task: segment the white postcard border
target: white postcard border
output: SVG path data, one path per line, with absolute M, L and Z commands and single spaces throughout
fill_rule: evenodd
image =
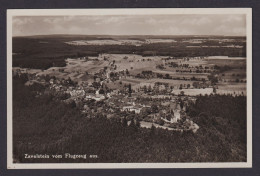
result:
M 137 9 L 133 8 L 131 9 L 8 9 L 7 12 L 7 169 L 84 169 L 82 168 L 91 169 L 109 169 L 138 168 L 252 168 L 252 9 L 250 8 L 161 8 L 145 9 L 139 8 Z M 157 15 L 170 14 L 246 14 L 247 45 L 247 162 L 234 162 L 212 163 L 214 162 L 202 163 L 47 163 L 34 164 L 20 163 L 13 163 L 12 158 L 12 20 L 13 16 L 71 16 L 94 15 L 147 15 L 151 14 Z

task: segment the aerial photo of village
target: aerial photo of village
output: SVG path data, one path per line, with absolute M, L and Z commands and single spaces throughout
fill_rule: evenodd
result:
M 148 31 L 147 35 L 135 33 L 131 34 L 110 35 L 101 33 L 97 35 L 88 34 L 34 34 L 23 36 L 13 36 L 12 42 L 13 46 L 12 54 L 13 62 L 12 72 L 13 80 L 13 163 L 99 163 L 194 162 L 246 162 L 246 101 L 247 97 L 246 42 L 246 36 L 241 34 L 232 35 L 232 33 L 211 35 L 207 34 L 173 35 L 152 34 Z M 58 17 L 16 17 L 13 21 L 13 28 L 23 24 L 16 21 L 29 21 L 28 25 L 48 19 L 65 25 L 66 20 L 75 25 L 75 19 L 70 19 Z M 231 16 L 221 15 L 216 21 L 231 19 L 225 23 L 231 24 L 234 17 L 235 23 L 240 18 L 243 25 L 243 16 L 235 15 Z M 122 18 L 131 24 L 132 17 Z M 201 19 L 197 15 L 188 18 Z M 162 17 L 155 16 L 153 20 L 158 20 Z M 182 20 L 189 19 L 185 17 L 177 16 Z M 142 20 L 149 18 L 141 16 Z M 100 17 L 95 21 L 100 22 Z M 207 19 L 215 18 L 216 15 Z

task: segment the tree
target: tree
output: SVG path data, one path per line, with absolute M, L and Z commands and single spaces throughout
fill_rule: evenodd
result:
M 128 125 L 127 126 L 127 121 L 125 117 L 122 119 L 122 125 L 123 127 L 127 127 Z
M 129 72 L 127 68 L 126 70 L 126 74 L 129 75 Z
M 110 72 L 110 76 L 112 79 L 115 75 L 114 72 Z M 94 79 L 95 79 L 95 78 L 94 77 Z
M 193 82 L 193 84 L 192 84 L 194 88 L 198 88 L 199 86 L 199 82 Z
M 104 94 L 105 93 L 104 89 L 100 89 L 99 92 L 99 94 Z
M 159 119 L 157 123 L 162 126 L 164 125 L 164 121 L 161 119 Z
M 135 119 L 131 119 L 129 127 L 133 128 L 137 128 L 136 127 L 134 120 Z
M 132 92 L 131 84 L 128 85 L 128 91 L 130 97 Z
M 152 124 L 151 128 L 150 133 L 151 136 L 155 135 L 156 127 Z
M 218 78 L 213 74 L 209 75 L 208 76 L 209 81 L 210 80 L 212 85 L 214 85 L 218 82 Z
M 151 92 L 152 90 L 151 85 L 149 85 L 148 88 L 148 92 Z
M 216 89 L 217 88 L 213 87 L 213 93 L 216 93 Z
M 71 101 L 73 102 L 70 102 L 69 106 L 72 108 L 75 108 L 76 106 L 76 105 L 75 101 Z
M 182 110 L 184 106 L 184 101 L 183 103 L 182 99 L 178 100 L 180 101 L 180 106 Z
M 147 87 L 148 86 L 144 85 L 143 89 L 146 94 L 147 91 Z
M 151 107 L 152 113 L 158 113 L 159 111 L 158 106 L 155 104 L 154 103 Z
M 138 127 L 138 129 L 141 125 L 139 121 L 137 119 L 136 122 L 136 127 Z
M 170 121 L 172 116 L 173 115 L 167 114 L 166 117 L 167 120 Z

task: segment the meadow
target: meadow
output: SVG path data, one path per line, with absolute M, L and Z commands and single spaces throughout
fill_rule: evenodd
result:
M 128 70 L 131 76 L 124 76 L 118 80 L 111 83 L 106 83 L 109 88 L 113 90 L 116 89 L 123 89 L 123 86 L 131 84 L 133 89 L 137 90 L 145 86 L 149 86 L 153 87 L 155 83 L 167 84 L 175 90 L 174 94 L 180 94 L 181 90 L 179 90 L 180 86 L 185 86 L 189 85 L 193 88 L 188 90 L 186 86 L 184 90 L 185 95 L 195 96 L 201 94 L 203 95 L 213 93 L 212 88 L 207 89 L 196 89 L 192 87 L 194 80 L 190 79 L 201 79 L 208 80 L 209 73 L 179 72 L 175 70 L 191 70 L 188 68 L 177 68 L 167 67 L 164 69 L 157 68 L 157 65 L 165 64 L 166 63 L 163 59 L 168 57 L 162 56 L 154 56 L 144 57 L 140 55 L 132 54 L 101 54 L 96 57 L 80 58 L 75 59 L 71 58 L 66 59 L 66 67 L 52 67 L 46 70 L 36 69 L 21 69 L 25 72 L 30 73 L 35 73 L 38 75 L 47 75 L 65 79 L 69 78 L 76 82 L 93 80 L 93 75 L 98 73 L 105 68 L 107 68 L 108 73 L 124 71 Z M 230 68 L 226 71 L 224 71 L 219 74 L 219 81 L 217 84 L 217 94 L 246 94 L 246 73 L 245 66 L 246 58 L 237 58 L 233 60 L 231 58 L 218 56 L 202 59 L 196 59 L 192 58 L 189 60 L 178 59 L 173 62 L 181 64 L 188 64 L 193 67 L 199 66 L 208 67 L 218 66 L 222 67 L 224 66 Z M 155 74 L 169 75 L 172 79 L 157 78 L 155 75 L 147 78 L 141 78 L 135 77 L 145 71 L 151 71 Z M 116 65 L 116 69 L 109 70 L 112 62 Z M 20 67 L 14 67 L 14 70 L 18 69 Z
M 241 37 L 217 37 L 213 36 L 209 37 L 203 36 L 92 36 L 70 35 L 53 35 L 48 36 L 13 37 L 13 68 L 24 68 L 26 73 L 35 73 L 39 75 L 48 75 L 66 79 L 70 78 L 74 81 L 86 81 L 93 80 L 93 75 L 98 74 L 101 70 L 107 69 L 107 73 L 127 71 L 131 75 L 118 78 L 121 80 L 114 81 L 113 84 L 107 83 L 110 88 L 115 89 L 126 84 L 131 84 L 135 90 L 143 86 L 153 86 L 155 82 L 165 83 L 177 89 L 182 85 L 192 85 L 194 81 L 208 81 L 208 78 L 215 69 L 214 67 L 224 68 L 218 75 L 218 93 L 242 92 L 246 92 L 246 65 L 245 38 Z M 189 92 L 200 94 L 200 90 L 191 89 L 193 90 L 186 90 L 187 94 Z M 152 75 L 148 75 L 142 76 L 142 72 L 152 71 Z M 178 67 L 169 67 L 172 62 L 178 64 Z M 180 65 L 188 65 L 188 67 L 183 67 Z M 229 46 L 241 46 L 239 47 L 227 47 Z M 205 45 L 209 48 L 201 47 Z M 218 48 L 214 48 L 217 44 Z M 164 78 L 168 75 L 167 79 Z

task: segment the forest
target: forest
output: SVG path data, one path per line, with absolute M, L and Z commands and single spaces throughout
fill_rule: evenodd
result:
M 117 54 L 136 54 L 144 56 L 155 56 L 153 55 L 161 56 L 184 57 L 209 56 L 219 56 L 242 57 L 246 57 L 246 43 L 239 41 L 245 38 L 234 38 L 238 41 L 230 42 L 222 42 L 221 44 L 215 41 L 206 41 L 200 44 L 180 41 L 197 38 L 195 37 L 189 37 L 173 38 L 179 42 L 167 43 L 156 43 L 144 44 L 140 46 L 130 45 L 69 45 L 64 42 L 75 40 L 84 40 L 96 39 L 100 40 L 109 39 L 114 39 L 107 37 L 101 38 L 93 36 L 58 36 L 45 36 L 23 37 L 13 37 L 13 66 L 16 67 L 43 69 L 47 69 L 51 67 L 62 67 L 66 65 L 65 60 L 67 58 L 76 58 L 84 56 L 98 56 L 98 54 L 106 53 Z M 243 48 L 221 47 L 227 45 L 239 45 Z M 189 46 L 197 46 L 199 45 L 205 45 L 209 47 L 186 47 Z M 127 38 L 126 36 L 118 36 L 120 39 Z M 141 41 L 146 38 L 139 36 Z M 221 46 L 219 47 L 210 47 L 211 46 Z M 137 39 L 133 37 L 128 39 Z M 223 39 L 220 37 L 216 39 Z
M 85 162 L 96 163 L 114 163 L 145 162 L 246 162 L 246 97 L 242 96 L 218 95 L 198 96 L 196 102 L 187 109 L 187 113 L 194 122 L 198 124 L 200 128 L 197 133 L 189 132 L 181 132 L 164 130 L 153 127 L 150 129 L 140 128 L 139 124 L 132 121 L 130 125 L 128 125 L 118 117 L 108 119 L 105 115 L 100 114 L 94 118 L 90 116 L 81 114 L 81 113 L 74 104 L 66 104 L 52 95 L 44 93 L 45 87 L 40 85 L 26 86 L 24 84 L 27 80 L 26 75 L 13 77 L 13 153 L 14 161 L 20 163 L 51 163 L 70 162 L 81 163 Z M 63 154 L 65 153 L 78 154 L 97 155 L 99 158 L 73 159 L 55 159 L 51 158 L 47 159 L 26 159 L 24 154 Z

